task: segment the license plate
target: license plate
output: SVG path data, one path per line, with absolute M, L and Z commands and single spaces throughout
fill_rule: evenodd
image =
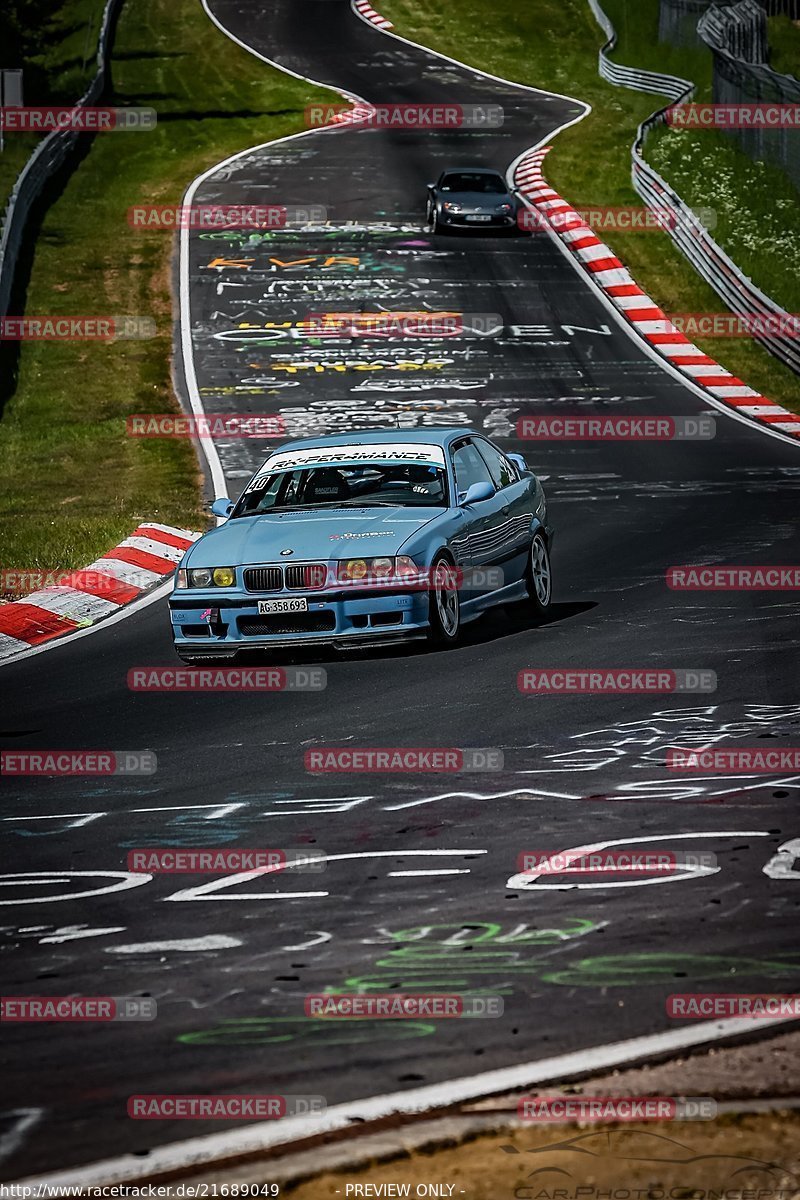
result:
M 304 612 L 308 611 L 308 603 L 307 598 L 289 598 L 285 599 L 278 599 L 258 601 L 258 611 L 260 615 L 280 613 L 289 613 Z
M 476 215 L 467 215 L 465 220 L 472 222 L 487 222 L 492 218 L 488 215 Z

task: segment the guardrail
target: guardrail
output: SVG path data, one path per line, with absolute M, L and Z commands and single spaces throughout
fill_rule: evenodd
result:
M 617 35 L 613 25 L 599 4 L 598 0 L 588 0 L 591 11 L 608 39 L 599 51 L 598 68 L 600 76 L 611 84 L 632 89 L 666 96 L 674 102 L 694 93 L 694 85 L 689 81 L 680 79 L 674 76 L 631 68 L 613 62 L 609 57 L 609 52 L 615 48 L 617 41 Z
M 0 317 L 7 315 L 16 267 L 27 221 L 32 205 L 41 193 L 44 186 L 64 162 L 80 134 L 72 130 L 56 130 L 44 137 L 35 148 L 16 180 L 8 200 L 0 230 Z M 115 22 L 125 0 L 108 0 L 104 9 L 98 44 L 96 74 L 75 107 L 91 105 L 104 93 L 109 73 L 109 55 Z
M 632 149 L 632 182 L 635 189 L 649 207 L 671 213 L 672 219 L 664 230 L 700 275 L 735 314 L 743 316 L 755 315 L 772 323 L 772 327 L 792 328 L 791 316 L 751 281 L 710 235 L 686 203 L 644 158 L 644 148 L 648 135 L 657 125 L 666 123 L 667 106 L 654 113 L 639 125 Z M 599 73 L 611 84 L 667 96 L 673 104 L 687 101 L 694 93 L 694 84 L 687 80 L 614 64 L 608 57 L 617 40 L 613 25 L 596 0 L 588 0 L 591 10 L 608 39 L 599 53 Z M 800 342 L 792 337 L 753 332 L 752 336 L 776 357 L 800 375 Z

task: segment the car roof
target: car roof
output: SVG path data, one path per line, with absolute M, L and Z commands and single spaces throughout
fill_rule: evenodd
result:
M 303 448 L 313 449 L 331 446 L 391 443 L 419 443 L 445 446 L 458 437 L 475 434 L 476 430 L 463 426 L 431 429 L 404 430 L 393 428 L 371 430 L 342 432 L 313 438 L 300 439 L 278 445 L 270 454 Z
M 485 174 L 497 175 L 504 177 L 503 173 L 500 169 L 488 167 L 461 165 L 463 166 L 450 167 L 443 169 L 441 174 L 456 173 Z

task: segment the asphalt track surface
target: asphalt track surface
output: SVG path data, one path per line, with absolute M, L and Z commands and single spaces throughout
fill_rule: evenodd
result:
M 300 694 L 132 694 L 125 683 L 131 666 L 173 664 L 165 601 L 153 604 L 114 626 L 4 668 L 4 747 L 155 750 L 159 769 L 153 777 L 4 781 L 5 873 L 41 875 L 1 881 L 3 992 L 156 997 L 158 1020 L 141 1024 L 5 1026 L 4 1178 L 85 1163 L 220 1129 L 219 1123 L 128 1120 L 130 1094 L 243 1092 L 323 1095 L 329 1105 L 670 1028 L 664 998 L 674 991 L 797 991 L 797 877 L 771 878 L 762 869 L 781 844 L 800 835 L 797 776 L 678 776 L 663 765 L 669 745 L 797 746 L 796 603 L 791 593 L 679 593 L 664 586 L 667 567 L 688 562 L 797 563 L 798 449 L 721 414 L 713 441 L 519 444 L 513 430 L 520 415 L 543 412 L 696 415 L 708 407 L 635 347 L 547 238 L 433 237 L 423 229 L 424 184 L 445 164 L 467 162 L 502 167 L 579 112 L 576 103 L 498 84 L 382 35 L 352 15 L 346 0 L 277 0 L 270 6 L 215 1 L 213 13 L 231 33 L 292 70 L 375 100 L 500 102 L 506 121 L 497 133 L 324 132 L 246 154 L 201 185 L 196 202 L 325 204 L 329 226 L 248 243 L 191 236 L 191 318 L 199 384 L 208 412 L 281 413 L 291 436 L 377 424 L 471 424 L 525 454 L 545 480 L 555 530 L 556 601 L 550 622 L 536 629 L 511 605 L 469 626 L 460 648 L 438 654 L 421 645 L 349 656 L 308 652 L 278 661 L 326 667 L 327 690 Z M 345 304 L 374 309 L 454 308 L 502 315 L 503 337 L 409 346 L 227 340 L 244 323 L 288 322 Z M 521 852 L 649 835 L 652 849 L 713 851 L 718 873 L 654 885 L 523 891 L 507 885 Z M 68 872 L 125 872 L 127 850 L 142 846 L 300 847 L 339 856 L 324 873 L 277 873 L 197 896 L 205 877 L 160 875 L 136 887 L 75 896 L 121 882 Z M 504 996 L 502 1020 L 319 1022 L 303 1018 L 306 993 L 353 989 L 481 991 Z M 502 773 L 462 776 L 308 776 L 302 762 L 308 747 L 501 747 L 506 759 Z M 517 672 L 532 666 L 707 668 L 719 676 L 715 693 L 624 696 L 522 696 Z M 218 446 L 232 496 L 271 444 L 241 440 Z

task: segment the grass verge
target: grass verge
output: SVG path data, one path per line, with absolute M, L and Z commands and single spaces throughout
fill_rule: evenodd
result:
M 514 0 L 492 0 L 492 40 L 485 38 L 486 8 L 484 0 L 464 0 L 456 7 L 447 0 L 430 0 L 422 7 L 413 0 L 381 0 L 378 9 L 395 24 L 397 33 L 493 73 L 589 101 L 594 110 L 587 118 L 559 135 L 544 167 L 549 182 L 578 208 L 642 204 L 630 181 L 630 148 L 639 122 L 665 103 L 664 99 L 607 85 L 597 74 L 597 52 L 604 38 L 584 0 L 540 0 L 521 6 Z M 642 286 L 668 313 L 714 313 L 725 307 L 662 231 L 604 231 L 603 236 Z M 620 35 L 615 61 L 671 73 L 697 80 L 701 100 L 710 87 L 710 53 L 702 48 L 680 51 L 657 44 L 657 0 L 606 0 L 604 7 Z M 800 411 L 800 379 L 751 338 L 694 338 L 703 350 L 753 387 L 795 411 Z M 710 204 L 720 215 L 714 235 L 724 247 L 732 229 L 741 230 L 740 245 L 762 213 L 769 196 L 792 196 L 785 175 L 773 168 L 756 167 L 759 193 L 748 195 L 750 160 L 725 144 L 737 161 L 730 204 L 717 194 Z M 792 279 L 784 247 L 765 261 L 763 237 L 751 254 L 754 280 L 769 294 L 773 285 L 790 299 L 795 293 L 797 278 Z M 796 202 L 793 210 L 776 210 L 794 255 L 800 252 Z M 688 134 L 699 141 L 700 158 L 712 157 L 724 135 Z M 685 200 L 696 203 L 683 187 Z
M 800 79 L 800 20 L 793 20 L 784 14 L 768 17 L 768 34 L 770 49 L 770 67 L 781 74 L 788 74 Z
M 0 562 L 9 567 L 61 569 L 84 565 L 127 535 L 142 517 L 194 528 L 204 525 L 195 452 L 190 442 L 126 437 L 126 417 L 132 413 L 179 411 L 170 384 L 173 309 L 169 283 L 173 237 L 165 232 L 138 233 L 127 225 L 127 209 L 140 202 L 178 204 L 187 183 L 204 169 L 238 150 L 303 129 L 304 106 L 331 96 L 264 65 L 221 34 L 193 0 L 128 0 L 120 20 L 113 57 L 114 104 L 154 106 L 159 112 L 155 131 L 99 135 L 47 213 L 35 245 L 26 305 L 27 315 L 125 314 L 155 318 L 158 336 L 145 342 L 21 342 L 16 387 L 6 403 L 0 423 L 0 524 Z

